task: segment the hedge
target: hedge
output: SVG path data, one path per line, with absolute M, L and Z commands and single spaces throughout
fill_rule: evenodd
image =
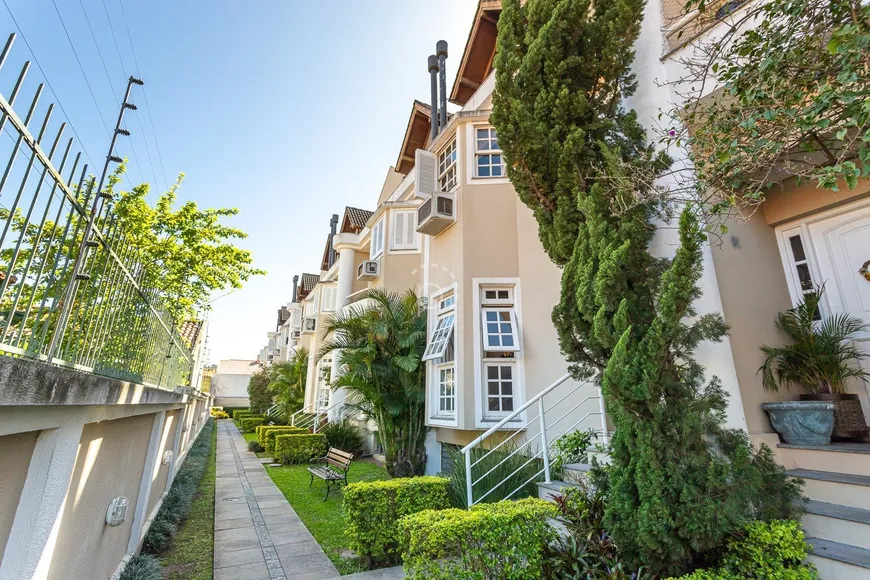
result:
M 256 427 L 263 424 L 265 418 L 261 416 L 250 416 L 248 417 L 244 417 L 239 421 L 242 432 L 253 432 Z
M 251 416 L 255 416 L 256 414 L 255 412 L 249 409 L 234 409 L 232 412 L 232 418 L 237 421 L 242 419 L 242 418 Z
M 265 451 L 270 454 L 274 453 L 275 449 L 275 439 L 276 435 L 287 435 L 294 434 L 299 435 L 308 433 L 307 429 L 299 427 L 287 426 L 272 426 L 262 425 L 257 428 L 258 441 Z
M 344 507 L 347 520 L 347 535 L 350 548 L 362 557 L 369 565 L 376 563 L 390 564 L 398 561 L 401 548 L 399 537 L 398 520 L 404 516 L 427 510 L 437 510 L 450 508 L 450 481 L 445 478 L 425 476 L 372 482 L 359 482 L 348 485 L 344 491 Z
M 118 580 L 163 580 L 164 576 L 163 568 L 157 558 L 151 555 L 140 554 L 131 558 L 120 575 Z
M 683 580 L 738 580 L 746 578 L 757 578 L 803 580 L 813 580 L 819 577 L 813 565 L 804 563 L 809 547 L 804 540 L 804 535 L 799 522 L 791 520 L 776 520 L 769 522 L 755 521 L 744 530 L 744 536 L 728 542 L 720 567 L 712 569 L 697 570 L 692 574 L 680 577 Z
M 409 579 L 466 580 L 493 578 L 508 580 L 540 580 L 545 546 L 555 538 L 556 530 L 547 519 L 557 516 L 557 508 L 551 503 L 534 497 L 520 500 L 475 505 L 471 510 L 460 509 L 428 510 L 403 517 L 398 524 L 404 567 Z
M 302 463 L 309 462 L 312 458 L 322 457 L 327 453 L 328 445 L 326 437 L 321 434 L 276 434 L 275 439 L 275 459 L 280 462 L 286 464 Z

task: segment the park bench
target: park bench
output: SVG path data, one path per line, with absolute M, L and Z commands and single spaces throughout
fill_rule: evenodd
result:
M 348 453 L 338 449 L 330 447 L 326 456 L 310 460 L 313 466 L 307 468 L 310 475 L 310 481 L 309 488 L 313 483 L 315 477 L 324 480 L 326 484 L 326 494 L 323 501 L 327 499 L 332 486 L 339 487 L 343 484 L 347 486 L 347 474 L 353 457 L 353 453 Z

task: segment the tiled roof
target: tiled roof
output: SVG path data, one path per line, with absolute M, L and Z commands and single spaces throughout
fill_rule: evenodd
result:
M 179 333 L 182 339 L 188 348 L 192 348 L 196 343 L 203 324 L 203 321 L 193 320 L 189 320 L 181 323 L 179 329 Z
M 228 360 L 221 360 L 217 366 L 216 375 L 251 375 L 259 369 L 258 362 L 254 360 L 230 359 Z
M 301 288 L 305 293 L 309 292 L 314 289 L 314 288 L 319 281 L 320 275 L 303 273 L 302 277 Z
M 373 212 L 366 210 L 348 206 L 345 211 L 347 218 L 352 226 L 362 229 L 368 220 L 373 214 Z

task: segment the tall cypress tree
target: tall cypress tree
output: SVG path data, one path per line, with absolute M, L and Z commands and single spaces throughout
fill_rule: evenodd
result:
M 680 219 L 680 247 L 672 261 L 656 259 L 648 253 L 659 208 L 649 201 L 648 182 L 635 176 L 659 174 L 670 165 L 670 159 L 650 146 L 634 112 L 622 109 L 623 98 L 635 92 L 635 81 L 630 70 L 644 6 L 644 0 L 527 0 L 504 0 L 499 22 L 493 119 L 508 163 L 508 173 L 522 201 L 531 208 L 538 222 L 541 241 L 552 260 L 563 268 L 561 300 L 552 313 L 562 348 L 576 376 L 598 380 L 616 432 L 612 442 L 607 526 L 625 558 L 656 573 L 680 573 L 703 563 L 751 519 L 788 516 L 799 489 L 788 482 L 767 449 L 754 453 L 744 432 L 723 429 L 727 399 L 717 379 L 705 380 L 703 368 L 690 357 L 702 340 L 720 340 L 727 330 L 720 315 L 695 316 L 691 303 L 699 296 L 702 233 L 689 210 Z

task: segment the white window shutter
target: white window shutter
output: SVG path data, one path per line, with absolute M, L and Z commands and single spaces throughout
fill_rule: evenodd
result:
M 417 149 L 415 153 L 415 185 L 417 197 L 431 197 L 437 190 L 437 159 L 436 155 L 423 149 Z
M 405 242 L 408 247 L 416 249 L 417 245 L 416 241 L 417 237 L 416 226 L 416 211 L 406 212 L 406 240 Z
M 393 248 L 402 248 L 406 246 L 408 242 L 405 238 L 405 230 L 406 212 L 396 211 L 398 212 L 394 212 L 393 229 Z

